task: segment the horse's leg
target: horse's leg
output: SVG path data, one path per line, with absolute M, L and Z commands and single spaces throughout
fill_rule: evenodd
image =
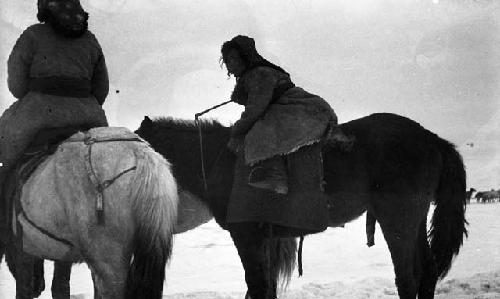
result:
M 25 253 L 21 250 L 17 249 L 17 247 L 12 245 L 7 247 L 6 257 L 6 261 L 10 271 L 16 280 L 16 289 L 20 298 L 26 298 L 39 297 L 45 289 L 44 272 L 44 260 Z M 27 289 L 31 286 L 31 290 Z
M 413 236 L 405 236 L 390 229 L 386 228 L 383 232 L 390 251 L 394 267 L 395 275 L 395 281 L 400 299 L 415 299 L 417 294 L 417 282 L 416 282 L 414 265 L 416 258 L 415 253 L 415 245 L 416 243 Z
M 259 228 L 257 223 L 238 223 L 236 224 L 231 224 L 229 228 L 230 233 L 239 255 L 245 271 L 245 280 L 247 284 L 248 290 L 246 297 L 250 297 L 252 299 L 274 299 L 276 291 L 273 288 L 269 278 L 269 265 L 265 255 L 264 238 L 264 234 L 263 229 Z
M 30 299 L 34 298 L 34 273 L 35 275 L 34 267 L 36 258 L 26 253 L 19 249 L 15 256 L 15 267 L 16 275 L 15 273 L 16 283 L 16 299 Z
M 94 297 L 96 298 L 117 299 L 121 299 L 125 298 L 126 281 L 128 272 L 127 264 L 121 262 L 121 265 L 103 265 L 100 269 L 107 268 L 106 270 L 95 273 L 94 277 L 95 291 Z
M 126 279 L 127 273 L 127 269 L 123 266 L 109 265 L 105 265 L 108 269 L 102 272 L 96 273 L 93 274 L 94 290 L 94 298 L 99 299 L 121 299 L 125 298 Z
M 376 228 L 376 220 L 372 213 L 369 211 L 367 211 L 366 216 L 366 230 L 367 242 L 367 246 L 370 247 L 374 245 L 374 236 Z
M 70 299 L 70 277 L 72 264 L 71 262 L 55 261 L 54 264 L 54 270 L 51 290 L 53 299 Z
M 16 279 L 16 273 L 17 253 L 17 249 L 12 244 L 6 244 L 5 251 L 5 261 L 12 276 Z
M 434 261 L 430 247 L 427 236 L 427 228 L 426 221 L 422 221 L 419 229 L 418 242 L 418 253 L 422 271 L 420 278 L 420 282 L 418 290 L 418 299 L 433 299 L 436 285 L 438 279 L 437 274 L 436 266 Z
M 28 275 L 32 274 L 29 284 L 33 287 L 29 294 L 27 288 L 27 287 L 20 292 L 19 296 L 28 296 L 37 297 L 41 295 L 45 288 L 44 273 L 44 260 L 27 254 L 25 253 L 16 246 L 15 242 L 5 245 L 5 261 L 7 264 L 9 270 L 16 281 L 16 288 L 17 286 L 17 282 L 26 280 L 26 284 L 28 280 Z M 19 274 L 17 273 L 19 268 Z
M 92 272 L 91 270 L 91 275 L 93 283 L 94 289 L 94 299 L 102 299 L 102 298 L 99 294 L 98 290 L 97 289 L 96 277 L 93 270 Z
M 90 256 L 86 260 L 90 267 L 92 272 L 92 276 L 94 284 L 94 298 L 119 299 L 125 298 L 125 293 L 127 278 L 131 255 L 126 253 L 123 244 L 114 243 L 100 248 L 90 253 Z
M 33 256 L 25 253 L 22 249 L 22 245 L 20 239 L 12 238 L 10 243 L 5 244 L 5 260 L 10 271 L 16 281 L 16 298 L 31 298 L 38 297 L 44 289 L 43 260 L 36 258 Z M 36 261 L 42 261 L 37 266 L 35 265 Z
M 34 263 L 33 268 L 34 266 L 33 272 L 34 270 L 33 283 L 33 295 L 35 298 L 40 296 L 43 291 L 45 290 L 44 269 L 44 260 L 40 258 L 34 258 Z
M 415 268 L 417 258 L 416 251 L 419 221 L 425 221 L 425 216 L 420 215 L 415 206 L 407 204 L 413 200 L 412 196 L 396 195 L 379 197 L 374 205 L 376 218 L 379 223 L 390 251 L 395 273 L 395 281 L 400 299 L 415 299 L 417 294 L 418 285 L 415 275 L 420 271 L 419 267 Z

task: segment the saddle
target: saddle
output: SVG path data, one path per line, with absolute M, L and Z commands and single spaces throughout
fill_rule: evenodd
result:
M 251 168 L 246 162 L 244 153 L 238 152 L 236 160 L 234 178 L 227 214 L 227 223 L 248 222 L 261 222 L 273 224 L 274 236 L 287 237 L 295 237 L 323 231 L 327 228 L 329 223 L 328 212 L 329 207 L 327 197 L 324 191 L 322 150 L 324 146 L 332 147 L 343 152 L 350 152 L 355 142 L 355 138 L 344 134 L 336 124 L 330 124 L 321 140 L 315 143 L 304 146 L 286 155 L 289 191 L 287 195 L 281 195 L 271 191 L 252 187 L 247 184 Z
M 237 154 L 234 178 L 227 214 L 227 223 L 250 222 L 273 223 L 273 235 L 277 237 L 296 237 L 323 231 L 328 227 L 328 210 L 327 197 L 323 191 L 323 175 L 322 171 L 321 142 L 311 145 L 305 146 L 287 156 L 289 191 L 286 195 L 276 193 L 269 190 L 253 187 L 248 184 L 248 179 L 251 167 L 245 164 L 243 153 Z

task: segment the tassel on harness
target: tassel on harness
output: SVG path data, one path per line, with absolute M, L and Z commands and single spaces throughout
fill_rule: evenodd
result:
M 84 155 L 84 162 L 87 173 L 91 182 L 95 187 L 97 192 L 96 205 L 96 214 L 98 225 L 104 225 L 104 193 L 105 189 L 109 187 L 113 182 L 126 173 L 136 169 L 138 167 L 134 166 L 124 170 L 112 178 L 101 182 L 100 181 L 93 167 L 92 162 L 92 147 L 94 143 L 102 142 L 125 141 L 136 141 L 143 142 L 138 138 L 116 138 L 101 140 L 97 140 L 91 137 L 89 131 L 86 131 L 83 143 L 87 146 L 87 150 Z

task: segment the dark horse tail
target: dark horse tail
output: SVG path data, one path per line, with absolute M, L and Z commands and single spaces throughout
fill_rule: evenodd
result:
M 160 299 L 162 296 L 166 263 L 170 259 L 173 243 L 173 234 L 177 218 L 177 206 L 178 202 L 176 182 L 172 175 L 168 162 L 161 156 L 145 145 L 144 151 L 137 153 L 137 167 L 135 171 L 134 190 L 132 197 L 134 219 L 130 219 L 136 223 L 133 258 L 130 266 L 127 281 L 126 298 Z
M 285 290 L 290 280 L 296 264 L 297 246 L 297 238 L 274 238 L 272 239 L 266 239 L 266 246 L 270 246 L 270 251 L 276 253 L 271 255 L 271 274 L 273 279 L 280 285 L 276 286 Z
M 468 224 L 465 218 L 466 198 L 466 175 L 464 165 L 460 155 L 452 144 L 440 138 L 437 143 L 443 160 L 443 169 L 441 174 L 439 186 L 435 196 L 436 205 L 432 219 L 430 234 L 430 246 L 437 268 L 437 274 L 439 279 L 444 278 L 450 269 L 453 258 L 457 255 L 467 233 L 466 225 Z

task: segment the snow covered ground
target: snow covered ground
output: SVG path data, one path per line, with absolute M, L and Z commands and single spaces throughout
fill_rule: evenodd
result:
M 296 272 L 287 290 L 279 297 L 283 299 L 318 298 L 398 298 L 394 282 L 394 276 L 389 253 L 385 242 L 378 227 L 376 234 L 376 245 L 370 248 L 365 245 L 364 216 L 342 228 L 330 229 L 321 234 L 310 236 L 305 239 L 303 256 L 304 276 L 299 278 Z M 238 256 L 228 234 L 212 221 L 196 229 L 176 237 L 172 260 L 167 269 L 164 299 L 202 298 L 207 299 L 241 299 L 246 289 Z M 467 207 L 467 219 L 470 224 L 468 237 L 448 276 L 438 286 L 435 298 L 500 298 L 500 222 L 497 218 L 500 214 L 500 204 L 472 204 Z M 84 264 L 74 266 L 71 285 L 72 298 L 85 299 L 94 298 L 89 269 Z M 5 265 L 3 263 L 0 267 L 0 298 L 14 298 L 15 284 Z M 46 262 L 46 290 L 50 290 L 50 282 L 52 275 L 52 263 Z M 45 291 L 40 298 L 51 298 L 49 291 Z

